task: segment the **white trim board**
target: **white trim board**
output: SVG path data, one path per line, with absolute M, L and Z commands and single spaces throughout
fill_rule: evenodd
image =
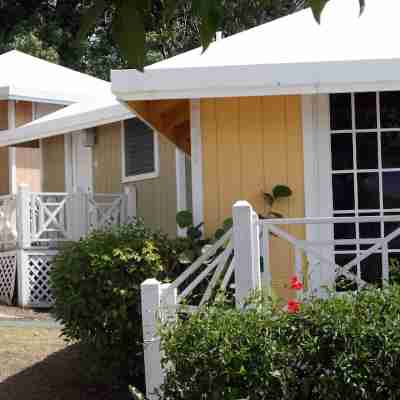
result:
M 190 102 L 191 137 L 191 156 L 192 178 L 192 198 L 193 204 L 192 204 L 194 224 L 196 225 L 204 222 L 204 213 L 203 174 L 202 143 L 201 120 L 201 113 L 200 100 L 196 99 Z
M 9 147 L 8 151 L 9 157 L 9 193 L 13 194 L 17 193 L 18 188 L 17 187 L 17 181 L 16 158 L 16 147 Z M 16 122 L 15 117 L 15 112 L 16 108 L 14 100 L 8 100 L 8 128 L 15 129 Z
M 159 139 L 159 134 L 150 126 L 146 123 L 153 131 L 154 156 L 154 172 L 147 173 L 131 176 L 126 176 L 125 165 L 126 167 L 125 158 L 125 125 L 122 120 L 120 133 L 121 135 L 121 161 L 122 165 L 121 167 L 122 175 L 121 179 L 122 183 L 130 183 L 149 179 L 153 179 L 159 177 L 160 170 Z
M 302 97 L 303 123 L 304 167 L 305 213 L 306 217 L 329 217 L 333 216 L 332 203 L 331 162 L 330 137 L 329 95 L 308 95 Z M 321 286 L 330 286 L 334 280 L 334 271 L 329 271 L 326 267 L 322 269 L 319 264 L 310 270 L 310 282 L 312 290 L 320 290 Z M 326 225 L 306 225 L 306 239 L 313 241 L 328 241 L 333 240 L 333 226 L 328 224 Z M 333 256 L 333 247 L 327 247 L 318 251 L 330 260 Z M 309 256 L 309 263 L 313 266 L 313 259 Z
M 112 71 L 112 91 L 120 100 L 145 100 L 187 98 L 281 95 L 308 94 L 319 94 L 341 92 L 399 90 L 400 86 L 400 81 L 398 72 L 400 68 L 400 59 L 382 60 L 369 60 L 274 64 L 176 68 L 147 69 L 144 74 L 135 70 L 128 70 Z
M 188 209 L 187 189 L 186 172 L 186 157 L 184 152 L 178 148 L 176 148 L 175 152 L 176 166 L 175 165 L 176 172 L 176 181 L 177 203 L 177 212 L 184 211 Z M 182 237 L 186 236 L 186 229 L 183 229 L 177 226 L 177 234 Z

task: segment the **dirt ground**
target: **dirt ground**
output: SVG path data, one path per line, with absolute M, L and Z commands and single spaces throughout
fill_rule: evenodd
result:
M 43 310 L 36 310 L 25 308 L 25 309 L 13 306 L 9 306 L 0 304 L 0 319 L 12 319 L 35 320 L 47 320 L 51 319 L 50 310 L 45 309 Z
M 90 386 L 81 381 L 80 364 L 79 349 L 77 345 L 69 346 L 61 339 L 59 329 L 53 328 L 2 327 L 0 323 L 0 400 L 112 400 L 126 400 L 127 396 L 110 392 L 110 388 Z

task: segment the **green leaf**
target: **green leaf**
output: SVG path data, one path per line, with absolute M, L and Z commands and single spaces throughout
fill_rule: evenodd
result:
M 291 190 L 288 186 L 282 185 L 278 185 L 273 188 L 273 197 L 274 195 L 275 199 L 289 197 L 292 195 L 292 191 Z
M 218 228 L 214 235 L 214 236 L 216 240 L 220 239 L 225 233 L 225 232 L 222 228 Z
M 145 11 L 143 2 L 126 1 L 122 1 L 121 6 L 117 8 L 113 23 L 113 34 L 116 41 L 120 45 L 121 52 L 126 59 L 130 68 L 134 68 L 143 71 L 145 59 L 145 27 L 144 23 L 145 15 Z
M 200 239 L 202 235 L 202 231 L 201 230 L 196 228 L 197 227 L 189 227 L 187 233 L 189 237 L 193 240 L 196 240 Z
M 320 20 L 322 12 L 329 0 L 309 0 L 310 5 L 313 12 L 314 17 L 318 23 L 322 22 Z M 366 4 L 365 0 L 359 0 L 360 10 L 360 16 L 364 12 Z
M 233 218 L 230 217 L 230 218 L 225 219 L 223 222 L 223 228 L 226 233 L 229 230 L 233 227 Z
M 203 47 L 203 51 L 205 51 L 214 39 L 217 31 L 220 27 L 222 16 L 222 6 L 220 1 L 210 0 L 193 0 L 193 13 L 199 17 L 201 22 L 200 31 L 201 43 Z
M 328 2 L 330 0 L 310 0 L 310 4 L 314 17 L 319 24 L 320 22 L 320 20 L 322 12 L 325 6 Z
M 95 0 L 93 6 L 86 11 L 81 18 L 80 23 L 80 28 L 77 35 L 77 40 L 80 41 L 85 39 L 90 31 L 95 25 L 98 18 L 103 14 L 107 7 L 107 3 L 106 0 Z
M 186 210 L 184 211 L 180 211 L 176 216 L 176 221 L 179 227 L 183 229 L 186 228 L 187 228 L 193 225 L 193 216 L 191 212 Z
M 270 193 L 265 193 L 263 194 L 266 201 L 269 206 L 272 207 L 273 204 L 275 199 L 274 198 Z

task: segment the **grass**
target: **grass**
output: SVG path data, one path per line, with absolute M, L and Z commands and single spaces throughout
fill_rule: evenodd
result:
M 87 385 L 82 379 L 79 349 L 77 345 L 69 346 L 60 338 L 58 329 L 35 328 L 8 328 L 0 326 L 0 400 L 113 400 L 126 399 L 126 395 L 118 395 L 105 386 L 100 387 Z

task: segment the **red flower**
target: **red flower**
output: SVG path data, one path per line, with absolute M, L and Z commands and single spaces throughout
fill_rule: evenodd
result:
M 289 314 L 290 313 L 296 313 L 300 312 L 300 305 L 301 303 L 299 301 L 291 299 L 289 299 L 288 302 L 287 306 Z
M 294 290 L 302 290 L 304 287 L 301 281 L 295 276 L 290 279 L 290 288 Z

